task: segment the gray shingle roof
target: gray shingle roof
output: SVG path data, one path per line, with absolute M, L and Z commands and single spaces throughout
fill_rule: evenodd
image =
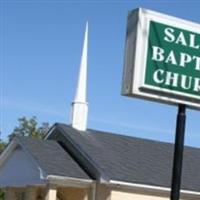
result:
M 32 156 L 43 170 L 44 170 L 47 175 L 53 175 L 64 176 L 68 177 L 86 179 L 90 179 L 89 177 L 79 165 L 73 159 L 56 141 L 45 140 L 32 139 L 25 137 L 18 137 L 19 142 L 20 142 Z
M 170 187 L 173 155 L 173 144 L 149 140 L 114 134 L 93 130 L 88 130 L 84 132 L 75 130 L 69 126 L 62 124 L 55 124 L 55 130 L 49 137 L 49 139 L 57 139 L 60 131 L 64 137 L 73 142 L 76 147 L 87 156 L 87 160 L 93 163 L 101 174 L 101 176 L 109 178 L 109 180 L 114 180 L 126 182 L 150 185 L 166 187 Z M 200 192 L 200 148 L 185 147 L 183 167 L 182 189 Z M 73 155 L 78 159 L 79 155 Z

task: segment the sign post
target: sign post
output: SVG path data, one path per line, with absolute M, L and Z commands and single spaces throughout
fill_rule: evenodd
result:
M 183 156 L 184 146 L 185 125 L 186 120 L 186 116 L 185 112 L 186 110 L 186 106 L 184 105 L 179 104 L 178 107 L 176 130 L 176 134 L 174 150 L 174 155 L 173 170 L 172 175 L 171 194 L 171 200 L 179 200 L 180 194 L 181 183 L 182 167 Z
M 169 104 L 178 105 L 178 108 L 174 154 L 171 189 L 171 200 L 179 200 L 180 193 L 183 156 L 186 115 L 186 106 L 195 109 L 200 109 L 200 28 L 200 24 L 195 23 L 164 14 L 141 8 L 139 8 L 129 13 L 128 18 L 125 49 L 125 55 L 123 79 L 122 90 L 122 95 L 150 100 Z

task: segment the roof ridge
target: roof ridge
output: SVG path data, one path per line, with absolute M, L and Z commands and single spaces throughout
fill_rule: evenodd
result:
M 64 141 L 68 144 L 66 144 L 62 141 L 60 141 L 65 148 L 67 148 L 68 151 L 80 165 L 91 177 L 96 179 L 101 182 L 107 182 L 108 180 L 108 179 L 104 173 L 102 171 L 96 162 L 84 151 L 79 144 L 77 144 L 63 128 L 62 125 L 64 125 L 68 128 L 70 128 L 78 134 L 85 131 L 79 131 L 75 129 L 70 126 L 64 124 L 58 123 L 54 124 L 57 128 L 65 138 L 68 141 Z M 52 139 L 51 137 L 49 138 Z M 53 139 L 57 139 L 55 138 L 54 138 Z M 66 149 L 65 150 L 66 152 Z
M 156 143 L 169 145 L 174 146 L 174 143 L 168 142 L 157 140 L 146 138 L 139 137 L 135 136 L 127 135 L 128 134 L 123 135 L 122 133 L 118 133 L 108 132 L 100 130 L 90 129 L 90 128 L 85 131 L 79 131 L 75 129 L 69 125 L 62 123 L 57 123 L 53 124 L 56 126 L 56 125 L 60 126 L 58 125 L 63 125 L 67 127 L 71 128 L 75 131 L 76 131 L 80 133 L 85 132 L 89 134 L 94 133 L 94 132 L 98 134 L 104 134 L 122 137 L 125 138 L 137 139 L 138 140 L 150 142 L 154 142 Z M 200 147 L 188 146 L 190 145 L 185 145 L 184 148 L 195 149 L 200 150 Z

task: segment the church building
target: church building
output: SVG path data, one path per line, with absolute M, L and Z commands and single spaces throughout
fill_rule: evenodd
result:
M 55 123 L 50 129 L 43 140 L 40 140 L 16 136 L 10 143 L 0 157 L 0 186 L 5 192 L 5 196 L 6 200 L 165 200 L 169 199 L 171 183 L 173 154 L 173 144 L 138 138 L 100 131 L 87 128 L 88 105 L 86 95 L 87 71 L 88 28 L 86 24 L 86 28 L 77 89 L 74 101 L 72 105 L 71 125 L 59 123 Z M 182 200 L 200 200 L 200 148 L 185 147 L 184 155 L 181 197 Z

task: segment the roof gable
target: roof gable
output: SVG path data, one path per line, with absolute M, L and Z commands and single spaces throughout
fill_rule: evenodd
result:
M 40 171 L 35 164 L 30 158 L 22 149 L 22 148 L 18 146 L 3 165 L 1 165 L 0 170 L 0 187 L 5 187 L 9 186 L 16 187 L 23 187 L 28 184 L 29 185 L 37 185 L 42 184 L 44 183 L 40 176 Z
M 68 153 L 55 141 L 47 141 L 35 139 L 24 137 L 16 137 L 9 145 L 3 153 L 0 158 L 0 186 L 11 186 L 36 185 L 46 183 L 49 179 L 49 177 L 64 177 L 67 179 L 81 179 L 88 180 L 91 178 L 84 171 Z
M 86 179 L 90 179 L 89 177 L 84 171 L 76 162 L 67 151 L 66 151 L 55 141 L 46 140 L 46 141 L 42 140 L 32 139 L 24 137 L 23 137 L 21 138 L 20 139 L 21 143 L 33 157 L 44 171 L 46 174 L 46 176 L 50 175 L 65 176 L 69 177 Z

